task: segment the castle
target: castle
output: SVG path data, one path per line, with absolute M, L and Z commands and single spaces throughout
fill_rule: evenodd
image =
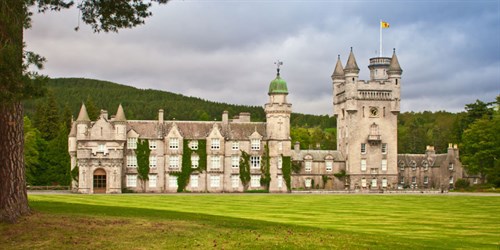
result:
M 80 193 L 121 193 L 124 189 L 140 192 L 178 192 L 179 184 L 186 185 L 184 190 L 192 192 L 238 192 L 267 189 L 271 192 L 287 192 L 291 189 L 306 189 L 320 188 L 330 190 L 390 190 L 406 188 L 429 189 L 449 189 L 458 178 L 463 178 L 463 169 L 458 157 L 459 153 L 457 146 L 450 144 L 447 154 L 436 154 L 432 146 L 428 146 L 424 154 L 397 154 L 397 117 L 400 111 L 400 93 L 402 71 L 395 52 L 391 57 L 377 57 L 369 59 L 370 81 L 358 80 L 359 70 L 352 48 L 344 68 L 339 57 L 332 76 L 334 113 L 337 120 L 337 150 L 301 150 L 298 142 L 293 145 L 290 136 L 290 119 L 292 104 L 287 100 L 288 92 L 287 83 L 280 77 L 279 68 L 276 78 L 270 82 L 268 94 L 269 98 L 265 106 L 266 122 L 251 122 L 250 113 L 242 113 L 232 119 L 224 111 L 221 121 L 188 121 L 164 120 L 163 109 L 158 111 L 158 120 L 127 120 L 122 105 L 119 106 L 115 116 L 109 117 L 104 109 L 97 121 L 91 121 L 83 103 L 77 119 L 73 122 L 68 141 L 72 170 L 78 170 L 78 181 L 73 181 L 73 190 Z M 138 174 L 138 143 L 147 140 L 150 150 L 148 179 L 142 180 Z M 244 182 L 240 176 L 243 162 L 249 162 L 249 179 Z M 187 182 L 182 183 L 180 179 L 187 163 L 189 171 Z

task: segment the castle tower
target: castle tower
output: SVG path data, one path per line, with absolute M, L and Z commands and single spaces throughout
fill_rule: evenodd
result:
M 115 129 L 116 135 L 116 139 L 119 140 L 124 140 L 128 139 L 126 137 L 127 130 L 126 132 L 126 122 L 127 122 L 123 108 L 121 104 L 120 104 L 118 108 L 114 119 L 113 122 Z
M 283 63 L 278 61 L 277 63 L 277 77 L 270 83 L 268 95 L 269 95 L 269 101 L 265 104 L 266 122 L 266 129 L 269 152 L 270 162 L 271 165 L 270 170 L 271 176 L 270 191 L 275 192 L 286 191 L 286 186 L 284 182 L 281 169 L 283 162 L 283 157 L 291 157 L 290 121 L 291 109 L 292 105 L 287 100 L 288 91 L 286 82 L 280 76 L 280 67 Z
M 346 159 L 346 171 L 350 178 L 349 188 L 354 189 L 388 189 L 397 187 L 397 117 L 399 110 L 401 69 L 395 53 L 392 58 L 382 57 L 371 58 L 369 66 L 370 72 L 370 80 L 366 81 L 358 79 L 359 70 L 352 49 L 342 75 L 342 68 L 339 58 L 332 77 L 334 92 L 334 114 L 337 118 L 337 135 L 338 149 Z

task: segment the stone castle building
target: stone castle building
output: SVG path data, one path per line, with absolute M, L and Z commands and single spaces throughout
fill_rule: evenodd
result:
M 359 70 L 352 49 L 344 68 L 339 57 L 333 73 L 334 114 L 337 119 L 337 150 L 301 150 L 298 142 L 293 145 L 290 136 L 290 116 L 293 105 L 287 100 L 288 92 L 287 83 L 280 77 L 279 69 L 276 77 L 270 84 L 268 94 L 269 98 L 264 107 L 266 115 L 266 122 L 252 122 L 249 113 L 242 113 L 232 119 L 224 111 L 221 121 L 186 121 L 164 120 L 163 110 L 158 111 L 158 120 L 127 120 L 122 105 L 119 106 L 115 116 L 109 117 L 107 111 L 102 111 L 97 121 L 91 121 L 83 103 L 77 120 L 73 122 L 68 141 L 72 169 L 78 169 L 78 181 L 73 182 L 73 190 L 80 193 L 120 193 L 126 189 L 141 192 L 177 192 L 181 177 L 186 169 L 182 166 L 190 162 L 190 169 L 185 190 L 192 192 L 238 192 L 267 189 L 271 192 L 288 192 L 288 182 L 291 189 L 305 189 L 320 188 L 332 190 L 386 190 L 407 188 L 442 189 L 451 187 L 457 179 L 463 176 L 462 166 L 458 158 L 458 148 L 450 144 L 447 154 L 436 154 L 432 146 L 428 146 L 425 154 L 397 154 L 397 117 L 400 111 L 400 94 L 402 70 L 394 51 L 392 58 L 384 57 L 370 58 L 370 81 L 358 80 Z M 150 151 L 148 180 L 141 180 L 138 176 L 137 144 L 147 139 Z M 240 177 L 242 159 L 248 160 L 250 178 L 245 186 Z M 263 181 L 270 178 L 269 183 Z

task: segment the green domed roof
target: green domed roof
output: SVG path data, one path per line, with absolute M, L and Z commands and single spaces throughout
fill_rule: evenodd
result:
M 286 81 L 281 78 L 278 74 L 274 80 L 272 81 L 271 82 L 269 88 L 269 94 L 288 94 L 287 84 Z

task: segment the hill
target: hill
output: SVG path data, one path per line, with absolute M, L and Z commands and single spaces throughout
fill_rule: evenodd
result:
M 60 111 L 66 106 L 76 118 L 83 100 L 89 107 L 89 114 L 95 105 L 95 110 L 106 109 L 111 114 L 115 113 L 119 104 L 123 104 L 127 119 L 133 120 L 138 119 L 156 119 L 158 110 L 163 108 L 165 112 L 165 119 L 190 120 L 220 120 L 224 110 L 228 111 L 231 117 L 242 112 L 250 112 L 254 121 L 265 121 L 265 114 L 263 108 L 258 106 L 235 105 L 210 101 L 195 97 L 190 97 L 165 91 L 146 89 L 140 89 L 107 81 L 79 78 L 57 78 L 48 80 L 47 88 L 54 96 Z M 318 126 L 323 129 L 337 127 L 334 117 L 292 113 L 291 120 L 292 126 L 301 127 L 314 127 Z M 28 117 L 32 117 L 40 103 L 44 102 L 44 99 L 25 101 L 25 111 Z

